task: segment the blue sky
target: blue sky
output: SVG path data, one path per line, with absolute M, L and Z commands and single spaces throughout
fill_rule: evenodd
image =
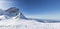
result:
M 1 7 L 0 8 L 4 9 L 6 9 L 10 7 L 18 7 L 20 10 L 26 17 L 30 18 L 34 18 L 47 19 L 60 19 L 60 0 L 6 0 L 4 1 L 11 1 L 9 2 L 11 3 L 7 2 L 3 2 L 5 3 L 2 2 L 3 3 L 2 5 L 1 2 L 0 3 L 1 5 L 0 5 Z M 5 0 L 3 0 L 0 0 L 1 1 L 3 1 Z M 4 7 L 5 8 L 3 8 L 3 7 Z
M 26 13 L 25 14 L 27 17 L 36 18 L 49 19 L 60 19 L 60 0 L 25 0 L 23 4 L 24 4 L 23 9 L 24 12 L 22 13 Z

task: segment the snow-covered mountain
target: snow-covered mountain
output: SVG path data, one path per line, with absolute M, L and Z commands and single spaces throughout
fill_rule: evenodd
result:
M 53 20 L 49 20 L 39 19 L 27 18 L 20 12 L 18 8 L 14 7 L 12 7 L 6 10 L 4 10 L 0 9 L 0 29 L 60 29 L 60 23 L 56 23 L 57 22 L 60 22 L 60 21 Z M 55 22 L 55 23 L 51 23 L 54 22 Z
M 12 18 L 14 17 L 19 18 L 17 17 L 21 18 L 25 18 L 25 17 L 20 11 L 19 13 L 19 9 L 14 7 L 12 7 L 6 10 L 4 10 L 0 9 L 0 16 L 4 15 L 5 18 L 7 19 L 8 18 Z
M 20 12 L 18 8 L 14 7 L 10 7 L 12 8 L 7 8 L 9 9 L 5 10 L 0 9 L 0 17 L 3 21 L 3 19 L 5 20 L 6 19 L 17 18 L 27 20 L 34 20 L 38 22 L 47 23 L 55 23 L 53 22 L 57 23 L 55 22 L 60 22 L 60 20 L 53 20 L 43 19 L 39 19 L 31 18 L 27 18 Z M 2 19 L 3 16 L 5 18 Z

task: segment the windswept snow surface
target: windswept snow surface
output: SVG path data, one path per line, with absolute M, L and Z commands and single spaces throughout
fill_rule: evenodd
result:
M 0 29 L 60 29 L 60 23 L 42 23 L 42 22 L 50 22 L 50 21 L 44 21 L 44 20 L 42 22 L 38 22 L 39 20 L 36 20 L 31 18 L 31 19 L 27 18 L 21 12 L 19 12 L 19 10 L 17 8 L 13 7 L 8 9 L 8 10 L 5 11 L 2 10 L 0 11 Z M 16 9 L 17 11 L 15 11 Z M 41 20 L 40 21 L 41 21 Z
M 16 19 L 12 18 L 12 19 L 5 20 L 1 20 L 0 23 L 0 29 L 60 29 L 60 23 L 43 23 L 32 20 L 28 20 L 20 19 Z

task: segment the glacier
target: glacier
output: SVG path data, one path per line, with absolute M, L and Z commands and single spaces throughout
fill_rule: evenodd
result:
M 20 11 L 19 13 L 19 9 L 15 7 L 12 7 L 6 10 L 4 10 L 0 9 L 0 29 L 60 29 L 60 22 L 59 24 L 60 21 L 59 20 L 55 21 L 57 20 L 48 20 L 40 19 L 30 18 L 26 18 Z

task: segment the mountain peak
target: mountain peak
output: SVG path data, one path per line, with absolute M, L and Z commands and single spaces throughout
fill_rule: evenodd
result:
M 3 10 L 0 11 L 0 14 L 1 12 L 4 16 L 5 15 L 6 18 L 10 18 L 14 17 L 18 18 L 22 18 L 22 19 L 26 17 L 20 12 L 18 8 L 14 7 L 12 7 L 10 8 L 6 10 L 5 9 L 3 13 L 2 13 Z
M 7 12 L 7 15 L 10 16 L 15 16 L 19 14 L 20 13 L 18 8 L 14 7 L 12 7 L 8 9 L 4 12 Z

